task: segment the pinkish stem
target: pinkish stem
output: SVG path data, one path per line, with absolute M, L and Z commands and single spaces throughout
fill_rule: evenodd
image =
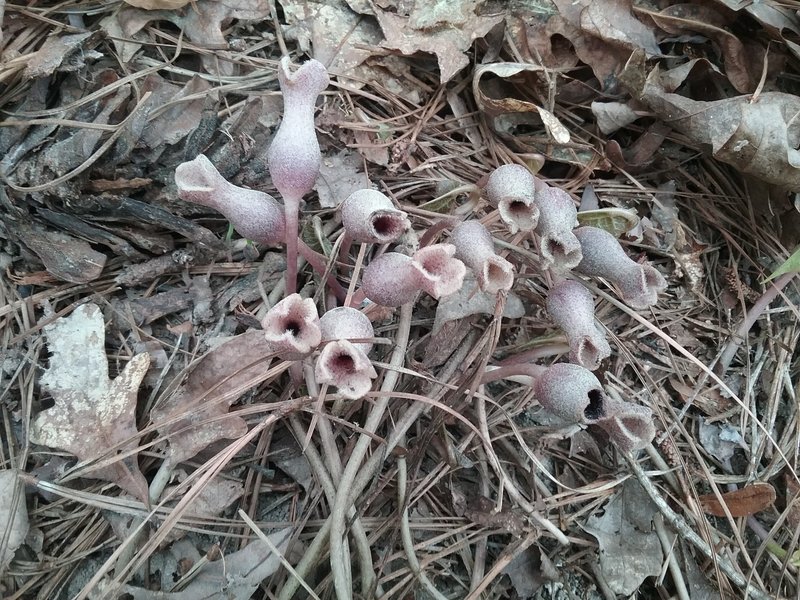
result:
M 285 291 L 286 297 L 296 292 L 297 271 L 298 237 L 299 233 L 298 218 L 300 198 L 284 197 L 285 220 L 286 242 L 286 259 L 287 263 Z
M 490 382 L 515 376 L 526 376 L 535 379 L 542 375 L 547 369 L 547 367 L 530 363 L 517 363 L 501 366 L 486 372 L 481 379 L 482 385 Z
M 298 252 L 312 267 L 321 277 L 325 277 L 327 271 L 326 258 L 316 252 L 301 239 L 295 238 L 295 258 Z M 347 290 L 337 281 L 332 273 L 328 273 L 325 283 L 338 300 L 343 303 L 347 295 Z M 287 265 L 287 284 L 288 282 L 288 263 Z M 287 262 L 288 260 L 288 243 L 287 245 Z

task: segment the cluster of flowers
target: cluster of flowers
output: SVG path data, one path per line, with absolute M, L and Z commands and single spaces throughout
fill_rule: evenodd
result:
M 369 317 L 355 307 L 364 299 L 391 308 L 414 302 L 421 291 L 438 299 L 460 291 L 470 271 L 483 295 L 509 294 L 514 282 L 514 265 L 495 252 L 492 236 L 480 220 L 467 220 L 453 227 L 448 242 L 432 244 L 402 252 L 386 252 L 372 259 L 364 270 L 361 285 L 350 306 L 337 307 L 319 316 L 314 302 L 295 294 L 298 250 L 313 265 L 319 263 L 311 249 L 298 242 L 298 212 L 301 199 L 313 189 L 322 161 L 313 121 L 315 99 L 330 83 L 324 65 L 311 59 L 292 74 L 287 57 L 281 61 L 278 74 L 284 100 L 285 114 L 267 155 L 271 177 L 283 200 L 283 205 L 266 193 L 237 187 L 224 179 L 204 155 L 178 166 L 175 176 L 180 198 L 219 210 L 243 236 L 265 245 L 287 245 L 286 297 L 268 312 L 262 323 L 268 343 L 286 360 L 304 359 L 319 349 L 314 370 L 319 383 L 336 386 L 341 397 L 357 399 L 369 392 L 377 375 L 368 357 L 374 333 Z M 507 365 L 487 372 L 484 382 L 515 375 L 527 377 L 541 406 L 569 422 L 601 426 L 622 451 L 644 448 L 654 437 L 652 413 L 645 407 L 609 398 L 592 372 L 612 353 L 607 340 L 595 323 L 593 296 L 579 280 L 565 278 L 570 273 L 604 278 L 614 286 L 628 306 L 639 309 L 653 305 L 667 283 L 654 267 L 630 260 L 614 235 L 600 228 L 579 226 L 575 204 L 567 193 L 536 178 L 522 165 L 506 165 L 495 170 L 489 177 L 484 193 L 511 233 L 531 232 L 538 238 L 541 267 L 552 271 L 554 283 L 545 302 L 552 321 L 566 333 L 570 348 L 570 362 L 544 367 L 529 364 Z M 354 192 L 340 206 L 346 249 L 353 243 L 391 245 L 402 238 L 415 240 L 408 216 L 379 191 L 367 189 Z

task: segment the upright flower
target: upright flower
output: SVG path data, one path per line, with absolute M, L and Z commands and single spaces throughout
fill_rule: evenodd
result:
M 182 163 L 176 168 L 175 177 L 179 197 L 183 200 L 211 208 L 223 214 L 241 235 L 251 240 L 264 244 L 271 245 L 283 242 L 285 238 L 284 215 L 283 207 L 269 194 L 236 186 L 228 182 L 218 171 L 207 157 L 201 154 L 191 161 Z
M 562 273 L 571 269 L 578 265 L 582 258 L 581 245 L 572 230 L 578 226 L 577 210 L 569 194 L 559 188 L 545 185 L 542 189 L 538 189 L 536 195 L 536 202 L 539 209 L 539 218 L 536 228 L 536 232 L 540 237 L 540 255 L 543 267 Z
M 512 164 L 499 167 L 490 175 L 485 190 L 486 195 L 492 205 L 497 207 L 502 220 L 508 227 L 512 234 L 520 230 L 525 231 L 532 231 L 536 227 L 539 217 L 539 209 L 535 201 L 536 190 L 545 184 L 537 180 L 529 170 L 521 165 Z
M 491 294 L 496 294 L 502 290 L 510 290 L 513 284 L 514 269 L 512 264 L 502 257 L 495 253 L 491 235 L 484 225 L 475 220 L 461 222 L 453 229 L 450 240 L 456 248 L 455 256 L 472 269 L 475 274 L 480 289 Z
M 583 258 L 575 270 L 585 275 L 602 277 L 607 279 L 619 289 L 623 300 L 633 308 L 642 309 L 651 306 L 657 302 L 658 293 L 666 288 L 667 284 L 664 278 L 655 268 L 648 264 L 639 264 L 628 257 L 616 238 L 610 233 L 602 229 L 588 226 L 584 226 L 573 230 L 582 247 Z
M 313 59 L 305 63 L 293 74 L 289 69 L 289 57 L 284 57 L 279 64 L 278 77 L 284 100 L 284 110 L 283 119 L 268 151 L 268 162 L 272 180 L 284 200 L 286 229 L 287 257 L 286 290 L 289 295 L 296 289 L 298 216 L 300 201 L 313 187 L 320 170 L 321 154 L 314 126 L 314 108 L 317 96 L 330 84 L 326 68 L 319 62 Z
M 548 313 L 555 324 L 563 330 L 567 336 L 570 347 L 570 360 L 575 363 L 591 371 L 597 369 L 601 361 L 610 356 L 611 350 L 605 336 L 596 326 L 594 316 L 594 302 L 591 293 L 582 285 L 576 281 L 562 280 L 549 290 L 546 302 Z

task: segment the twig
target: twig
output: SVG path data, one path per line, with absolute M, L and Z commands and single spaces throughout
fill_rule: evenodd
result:
M 634 474 L 666 520 L 679 534 L 708 558 L 716 563 L 720 569 L 734 584 L 745 592 L 745 597 L 751 597 L 755 600 L 774 600 L 773 596 L 756 588 L 750 584 L 729 560 L 712 549 L 685 521 L 682 517 L 673 511 L 661 495 L 633 456 L 629 453 L 622 453 Z
M 352 587 L 349 582 L 345 568 L 344 543 L 346 516 L 354 481 L 362 466 L 362 462 L 372 441 L 371 434 L 376 431 L 383 418 L 393 391 L 400 375 L 398 368 L 405 362 L 414 305 L 412 301 L 401 307 L 396 339 L 396 345 L 390 361 L 391 368 L 387 371 L 381 387 L 381 393 L 371 411 L 364 426 L 365 433 L 360 436 L 352 452 L 341 478 L 331 516 L 330 548 L 331 556 L 331 566 L 337 598 L 341 600 L 352 600 Z

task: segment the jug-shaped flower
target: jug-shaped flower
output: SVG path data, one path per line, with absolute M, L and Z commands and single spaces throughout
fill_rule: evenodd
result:
M 546 303 L 548 314 L 555 324 L 564 331 L 568 339 L 571 361 L 591 371 L 598 368 L 601 361 L 610 356 L 611 350 L 605 336 L 595 324 L 594 311 L 594 301 L 590 292 L 577 281 L 563 280 L 553 286 L 548 292 Z
M 321 163 L 321 155 L 314 124 L 314 108 L 317 97 L 330 83 L 326 68 L 318 60 L 309 60 L 293 73 L 289 70 L 289 58 L 285 57 L 279 62 L 278 77 L 284 100 L 284 112 L 282 121 L 268 151 L 269 170 L 274 184 L 284 199 L 290 198 L 298 200 L 312 190 L 318 175 Z
M 666 279 L 650 264 L 640 264 L 629 258 L 618 241 L 611 233 L 599 228 L 586 226 L 575 229 L 574 233 L 581 245 L 583 258 L 575 270 L 585 275 L 602 277 L 607 279 L 619 289 L 623 300 L 632 308 L 641 309 L 651 306 L 657 302 L 659 292 L 667 288 Z
M 510 290 L 514 280 L 514 267 L 510 262 L 495 253 L 491 234 L 481 222 L 474 220 L 461 222 L 453 229 L 450 240 L 456 248 L 455 256 L 466 264 L 474 273 L 480 289 L 491 294 L 496 294 L 502 290 Z
M 271 196 L 262 192 L 236 186 L 227 181 L 218 171 L 208 158 L 201 154 L 191 161 L 182 163 L 176 168 L 175 177 L 179 197 L 183 200 L 211 208 L 223 214 L 239 233 L 245 238 L 267 245 L 282 243 L 285 238 L 284 208 Z

